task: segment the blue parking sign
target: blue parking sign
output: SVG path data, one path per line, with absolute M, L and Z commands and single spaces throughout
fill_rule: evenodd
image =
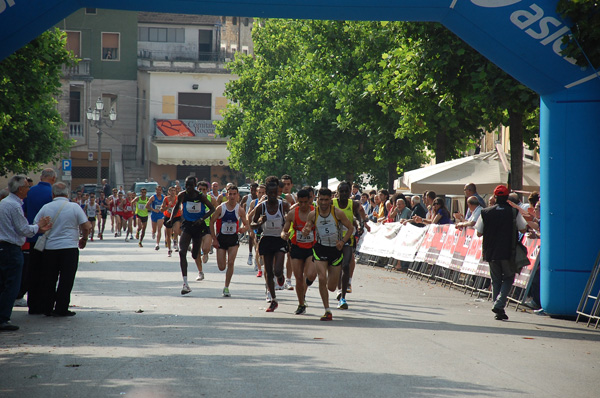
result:
M 62 170 L 63 172 L 68 171 L 70 172 L 71 170 L 71 160 L 69 159 L 65 159 L 63 160 L 62 161 Z

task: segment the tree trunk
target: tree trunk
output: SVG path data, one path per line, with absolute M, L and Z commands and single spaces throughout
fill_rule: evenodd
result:
M 321 179 L 321 187 L 328 187 L 328 175 L 326 174 L 322 174 Z
M 447 137 L 445 129 L 440 129 L 436 136 L 436 146 L 435 150 L 436 160 L 436 164 L 438 164 L 446 161 L 446 153 Z
M 388 166 L 388 191 L 389 191 L 391 195 L 395 192 L 394 187 L 394 182 L 398 177 L 397 168 L 397 164 L 395 163 L 389 163 Z
M 511 175 L 510 182 L 512 190 L 522 190 L 523 186 L 523 114 L 513 109 L 514 110 L 509 110 L 510 144 L 511 164 Z

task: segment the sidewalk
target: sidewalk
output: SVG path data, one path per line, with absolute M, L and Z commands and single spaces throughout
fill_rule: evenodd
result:
M 68 319 L 26 315 L 26 308 L 14 308 L 12 322 L 22 328 L 15 333 L 0 333 L 0 397 L 69 397 L 367 397 L 597 397 L 597 380 L 600 369 L 600 331 L 575 323 L 508 309 L 509 321 L 495 321 L 490 302 L 481 301 L 457 291 L 409 278 L 404 274 L 358 264 L 353 281 L 353 292 L 347 296 L 350 310 L 337 310 L 334 295 L 330 295 L 334 322 L 319 322 L 323 310 L 316 281 L 307 294 L 307 315 L 294 316 L 297 303 L 295 291 L 278 291 L 279 307 L 274 313 L 266 313 L 264 283 L 247 263 L 248 245 L 241 245 L 230 290 L 233 297 L 222 298 L 225 274 L 217 269 L 213 254 L 204 270 L 206 279 L 196 283 L 197 270 L 188 254 L 191 293 L 182 297 L 178 255 L 168 258 L 164 245 L 157 253 L 148 237 L 142 249 L 135 242 L 109 237 L 103 241 L 93 241 L 80 254 L 80 263 L 71 303 L 77 315 Z

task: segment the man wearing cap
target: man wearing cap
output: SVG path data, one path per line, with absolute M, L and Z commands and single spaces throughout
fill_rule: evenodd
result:
M 495 320 L 509 320 L 504 310 L 508 294 L 513 284 L 516 271 L 511 264 L 512 248 L 518 237 L 517 231 L 513 231 L 513 221 L 515 217 L 512 207 L 507 204 L 509 189 L 502 185 L 495 187 L 494 194 L 496 205 L 481 210 L 481 215 L 475 225 L 478 236 L 483 236 L 482 251 L 483 259 L 489 263 L 494 303 L 492 310 L 495 314 Z M 527 225 L 521 214 L 516 213 L 516 226 L 519 231 L 525 232 Z

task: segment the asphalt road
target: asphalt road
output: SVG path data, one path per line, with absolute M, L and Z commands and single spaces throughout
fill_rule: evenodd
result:
M 598 397 L 597 378 L 600 373 L 600 331 L 572 321 L 541 317 L 528 312 L 509 310 L 510 321 L 494 321 L 490 302 L 450 289 L 409 278 L 406 274 L 358 265 L 353 281 L 353 292 L 348 295 L 349 311 L 337 310 L 332 296 L 333 322 L 320 322 L 323 310 L 316 282 L 306 295 L 309 306 L 306 315 L 294 315 L 297 303 L 294 291 L 283 291 L 278 295 L 280 306 L 274 313 L 266 313 L 264 283 L 246 263 L 248 247 L 242 244 L 231 287 L 232 298 L 221 297 L 225 274 L 218 271 L 213 255 L 205 268 L 206 280 L 195 283 L 195 267 L 190 259 L 191 294 L 182 297 L 178 257 L 167 258 L 164 246 L 157 253 L 149 240 L 142 249 L 135 243 L 109 237 L 103 241 L 94 241 L 82 252 L 71 304 L 77 315 L 68 319 L 26 315 L 26 308 L 15 308 L 12 321 L 22 328 L 17 332 L 0 334 L 0 397 L 262 397 Z

